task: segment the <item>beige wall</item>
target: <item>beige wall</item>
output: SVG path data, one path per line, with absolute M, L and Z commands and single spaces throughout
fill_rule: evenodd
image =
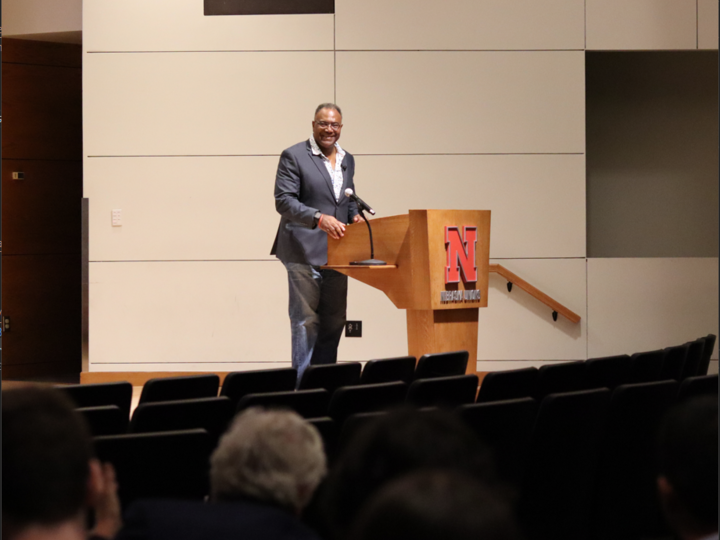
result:
M 342 144 L 357 156 L 357 189 L 383 216 L 404 213 L 411 208 L 475 208 L 493 211 L 491 257 L 583 316 L 579 325 L 553 321 L 549 310 L 517 289 L 508 294 L 502 279 L 491 278 L 488 308 L 480 311 L 479 368 L 586 358 L 593 345 L 585 239 L 585 34 L 593 22 L 583 0 L 453 0 L 442 4 L 410 1 L 336 0 L 336 15 L 205 17 L 197 0 L 86 0 L 84 8 L 85 195 L 90 201 L 90 369 L 94 371 L 229 370 L 288 364 L 290 351 L 285 272 L 269 254 L 278 220 L 272 201 L 274 172 L 281 150 L 309 136 L 312 111 L 317 103 L 335 99 L 345 111 Z M 342 339 L 340 360 L 363 360 L 406 354 L 405 317 L 379 292 L 355 281 L 350 284 L 348 319 L 364 321 L 363 339 Z M 647 322 L 650 329 L 674 315 L 656 311 Z M 111 209 L 123 209 L 123 227 L 111 227 Z M 717 331 L 717 319 L 697 328 L 698 335 Z M 623 341 L 628 353 L 649 340 Z

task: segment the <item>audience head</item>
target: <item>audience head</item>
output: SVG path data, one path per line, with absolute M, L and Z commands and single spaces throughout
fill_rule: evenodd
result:
M 222 437 L 217 448 L 211 458 L 211 490 L 214 501 L 227 501 L 248 498 L 280 505 L 298 513 L 306 506 L 326 471 L 326 462 L 322 441 L 316 429 L 294 412 L 251 408 L 238 415 L 228 430 Z
M 453 470 L 491 485 L 495 484 L 494 466 L 489 451 L 469 428 L 458 418 L 446 411 L 429 411 L 399 410 L 384 415 L 363 426 L 350 441 L 331 472 L 323 493 L 323 506 L 330 531 L 338 538 L 345 538 L 358 511 L 368 499 L 387 483 L 413 471 L 437 469 Z
M 370 499 L 360 512 L 353 528 L 352 540 L 396 540 L 402 538 L 410 538 L 414 540 L 517 540 L 519 536 L 510 507 L 496 492 L 472 478 L 455 472 L 435 470 L 416 472 L 389 483 Z
M 669 524 L 683 540 L 702 537 L 718 531 L 718 401 L 716 396 L 702 396 L 684 402 L 671 409 L 664 419 L 659 434 L 658 454 L 659 474 L 657 482 L 660 498 Z
M 2 463 L 3 475 L 2 519 L 3 538 L 17 538 L 31 529 L 55 530 L 70 522 L 70 531 L 84 534 L 83 511 L 87 503 L 91 477 L 92 442 L 83 418 L 75 412 L 73 404 L 60 392 L 51 388 L 28 387 L 2 391 Z

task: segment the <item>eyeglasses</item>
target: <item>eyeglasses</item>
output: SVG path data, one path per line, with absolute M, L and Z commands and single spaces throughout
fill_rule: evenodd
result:
M 342 124 L 338 123 L 331 123 L 324 121 L 316 121 L 315 124 L 319 127 L 323 129 L 325 129 L 329 127 L 333 130 L 339 130 L 342 126 Z

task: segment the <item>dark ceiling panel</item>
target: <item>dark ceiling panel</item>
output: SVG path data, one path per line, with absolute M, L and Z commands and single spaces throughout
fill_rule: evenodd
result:
M 204 0 L 204 15 L 251 15 L 274 14 L 313 14 L 334 13 L 334 0 Z

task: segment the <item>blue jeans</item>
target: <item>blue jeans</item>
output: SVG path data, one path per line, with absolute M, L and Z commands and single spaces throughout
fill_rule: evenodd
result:
M 300 263 L 284 263 L 288 273 L 289 293 L 289 315 L 291 323 L 292 353 L 292 365 L 298 370 L 298 384 L 306 367 L 311 364 L 328 364 L 337 362 L 337 349 L 346 321 L 347 291 L 347 276 L 334 271 Z

